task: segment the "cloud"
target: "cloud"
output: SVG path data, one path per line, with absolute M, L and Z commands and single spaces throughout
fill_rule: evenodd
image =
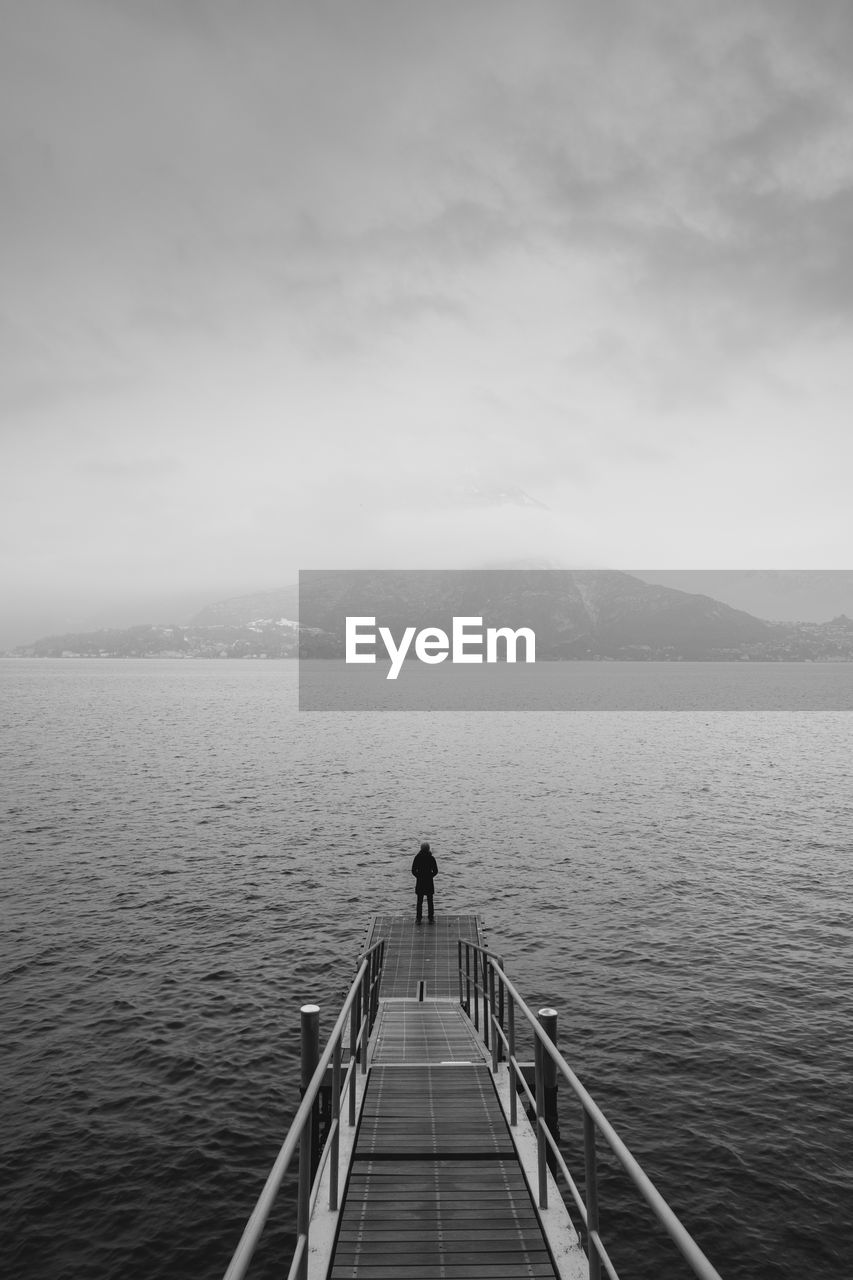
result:
M 309 14 L 294 6 L 247 5 L 235 26 L 227 7 L 48 5 L 42 0 L 20 31 L 6 68 L 8 189 L 16 194 L 7 241 L 19 305 L 43 323 L 47 306 L 82 306 L 95 341 L 110 329 L 128 344 L 190 331 L 228 339 L 259 317 L 301 318 L 291 335 L 322 351 L 324 334 L 349 332 L 353 343 L 377 315 L 376 297 L 444 298 L 459 309 L 478 297 L 483 275 L 523 249 L 535 256 L 594 262 L 605 277 L 619 270 L 627 298 L 661 313 L 689 298 L 706 307 L 715 328 L 749 310 L 755 342 L 790 322 L 794 306 L 839 319 L 850 311 L 845 234 L 849 164 L 842 145 L 850 120 L 850 94 L 833 67 L 819 20 L 808 30 L 785 5 L 689 5 L 690 21 L 672 8 L 630 5 L 531 5 L 524 15 L 501 3 L 448 16 L 361 8 L 358 23 L 320 4 Z M 54 37 L 45 42 L 37 10 L 50 16 Z M 39 271 L 27 249 L 35 244 L 48 258 Z
M 5 575 L 50 586 L 61 578 L 114 591 L 123 571 L 147 583 L 270 582 L 308 555 L 422 554 L 484 559 L 487 542 L 560 561 L 564 546 L 617 562 L 620 545 L 659 561 L 667 546 L 697 556 L 758 546 L 825 555 L 843 537 L 849 396 L 851 158 L 853 17 L 841 0 L 643 3 L 634 0 L 416 5 L 187 2 L 141 4 L 78 0 L 12 0 L 0 53 L 0 175 L 3 181 L 0 412 L 12 468 L 4 484 Z M 527 520 L 507 509 L 442 517 L 434 533 L 406 507 L 406 495 L 417 491 L 419 511 L 457 475 L 486 466 L 500 483 L 520 485 L 553 507 L 553 517 Z
M 610 23 L 584 27 L 584 39 L 553 46 L 519 76 L 474 81 L 474 109 L 460 133 L 479 142 L 480 169 L 491 163 L 493 182 L 507 195 L 506 225 L 524 227 L 527 243 L 557 245 L 562 252 L 617 266 L 625 278 L 626 293 L 659 312 L 669 305 L 674 326 L 685 301 L 706 309 L 715 329 L 740 313 L 742 337 L 749 313 L 753 342 L 774 342 L 802 323 L 850 320 L 850 268 L 846 232 L 852 164 L 844 141 L 849 135 L 853 102 L 846 77 L 840 77 L 821 19 L 822 5 L 807 22 L 794 9 L 771 5 L 690 5 L 688 22 L 683 7 L 641 7 L 609 7 Z

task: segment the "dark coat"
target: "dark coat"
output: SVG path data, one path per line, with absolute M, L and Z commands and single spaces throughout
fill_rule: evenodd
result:
M 434 891 L 433 879 L 437 874 L 437 863 L 431 852 L 419 851 L 415 856 L 412 865 L 412 875 L 416 877 L 416 893 L 432 895 Z

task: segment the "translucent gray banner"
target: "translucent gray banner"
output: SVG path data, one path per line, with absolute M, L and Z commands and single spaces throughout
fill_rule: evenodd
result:
M 853 709 L 853 621 L 843 613 L 824 622 L 768 620 L 709 596 L 618 571 L 521 570 L 407 571 L 301 571 L 299 585 L 299 704 L 301 710 L 359 711 L 608 710 L 840 711 Z

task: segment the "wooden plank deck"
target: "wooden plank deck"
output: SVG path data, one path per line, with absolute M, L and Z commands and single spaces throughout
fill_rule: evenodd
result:
M 331 1280 L 531 1280 L 558 1276 L 498 1097 L 480 1039 L 458 1005 L 457 938 L 479 939 L 478 921 L 474 915 L 456 915 L 416 927 L 412 917 L 377 916 L 369 939 L 387 938 L 379 1012 L 372 1039 L 369 1077 L 330 1272 Z

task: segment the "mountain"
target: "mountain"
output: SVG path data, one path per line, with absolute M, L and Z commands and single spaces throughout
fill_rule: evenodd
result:
M 109 629 L 47 637 L 11 651 L 15 657 L 92 657 L 113 658 L 136 657 L 207 658 L 295 658 L 298 653 L 298 622 L 283 619 L 254 621 L 244 625 L 214 624 L 207 626 L 174 626 L 142 625 L 125 629 Z
M 547 505 L 529 494 L 518 485 L 504 478 L 499 478 L 475 471 L 468 471 L 448 482 L 443 491 L 431 493 L 432 499 L 438 506 L 448 509 L 514 507 L 548 511 Z
M 280 619 L 294 620 L 298 618 L 299 598 L 299 586 L 295 584 L 281 589 L 235 597 L 206 606 L 191 618 L 189 626 L 193 628 L 216 626 L 241 627 L 255 623 Z
M 843 614 L 828 622 L 783 623 L 766 621 L 704 595 L 644 582 L 631 574 L 602 570 L 476 570 L 461 575 L 438 570 L 410 572 L 379 571 L 315 573 L 303 576 L 301 635 L 297 621 L 300 603 L 297 586 L 220 601 L 200 610 L 187 626 L 145 626 L 48 637 L 12 651 L 18 656 L 179 657 L 343 657 L 345 616 L 374 616 L 398 638 L 406 626 L 450 628 L 453 616 L 482 616 L 484 626 L 533 627 L 537 641 L 537 659 L 853 661 L 853 620 Z
M 481 616 L 485 626 L 531 627 L 536 633 L 538 660 L 594 658 L 627 659 L 695 659 L 740 657 L 750 647 L 773 640 L 774 626 L 708 598 L 644 583 L 633 576 L 614 571 L 492 570 L 453 575 L 442 571 L 338 573 L 313 574 L 303 580 L 301 656 L 344 656 L 344 617 L 368 615 L 398 636 L 406 626 L 439 627 L 449 632 L 453 616 Z
M 810 622 L 822 622 L 844 614 L 853 614 L 853 571 L 835 570 L 667 570 L 651 572 L 637 569 L 627 570 L 644 581 L 692 593 L 702 593 L 766 620 Z

